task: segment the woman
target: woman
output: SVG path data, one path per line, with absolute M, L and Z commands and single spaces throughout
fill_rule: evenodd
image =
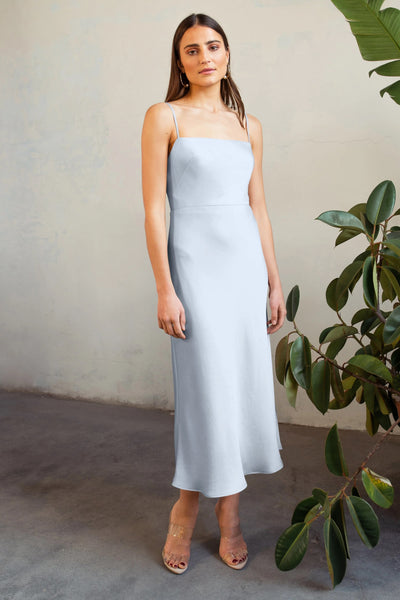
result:
M 142 178 L 147 246 L 155 278 L 158 295 L 158 325 L 170 336 L 175 396 L 175 427 L 174 434 L 176 466 L 172 485 L 180 489 L 180 496 L 171 509 L 167 537 L 162 553 L 165 566 L 178 575 L 186 571 L 190 555 L 190 541 L 198 512 L 199 494 L 220 499 L 214 507 L 220 529 L 219 555 L 226 564 L 235 569 L 242 569 L 248 560 L 247 546 L 242 536 L 239 519 L 239 494 L 247 485 L 244 475 L 252 473 L 272 473 L 283 467 L 279 452 L 281 448 L 275 410 L 272 365 L 269 335 L 283 326 L 286 310 L 274 250 L 272 231 L 265 203 L 262 174 L 262 132 L 259 120 L 245 113 L 242 100 L 230 73 L 230 50 L 225 33 L 215 20 L 204 14 L 192 14 L 181 22 L 174 34 L 170 81 L 166 101 L 152 105 L 146 112 L 142 134 Z M 168 240 L 166 235 L 165 208 L 166 190 L 171 210 Z M 271 317 L 268 321 L 266 303 L 269 298 Z

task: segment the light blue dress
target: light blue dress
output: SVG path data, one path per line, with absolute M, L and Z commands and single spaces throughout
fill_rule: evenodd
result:
M 167 176 L 167 192 L 170 209 L 170 224 L 168 236 L 168 256 L 172 280 L 175 290 L 185 309 L 186 321 L 185 339 L 171 336 L 171 347 L 175 408 L 174 424 L 175 470 L 172 485 L 181 489 L 197 491 L 208 497 L 221 497 L 237 493 L 247 487 L 245 474 L 277 472 L 283 465 L 280 455 L 281 445 L 275 408 L 274 388 L 271 349 L 267 325 L 268 274 L 257 223 L 249 202 L 248 187 L 254 164 L 254 158 L 250 141 L 201 137 L 180 137 L 174 106 L 168 103 L 172 111 L 178 136 L 168 157 Z

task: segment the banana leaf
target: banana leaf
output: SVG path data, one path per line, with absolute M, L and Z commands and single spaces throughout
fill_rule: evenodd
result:
M 357 42 L 362 58 L 368 61 L 390 61 L 371 70 L 369 76 L 374 72 L 383 76 L 396 77 L 400 75 L 400 37 L 400 10 L 392 7 L 381 10 L 384 0 L 330 0 L 345 17 L 348 22 Z M 386 92 L 396 103 L 400 105 L 400 79 L 379 91 L 382 97 Z

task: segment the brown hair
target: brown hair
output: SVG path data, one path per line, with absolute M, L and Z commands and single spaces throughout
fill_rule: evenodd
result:
M 171 67 L 169 85 L 165 100 L 166 102 L 175 100 L 184 97 L 188 92 L 190 88 L 182 86 L 180 79 L 180 70 L 178 64 L 180 60 L 180 52 L 179 50 L 180 42 L 186 30 L 193 26 L 198 25 L 208 27 L 214 30 L 221 35 L 226 50 L 229 49 L 228 41 L 225 33 L 219 23 L 209 16 L 204 14 L 197 14 L 193 13 L 179 23 L 173 38 L 172 46 Z M 230 75 L 225 79 L 221 79 L 221 96 L 225 105 L 237 111 L 239 121 L 244 129 L 245 128 L 244 121 L 245 108 L 237 86 Z M 230 54 L 229 52 L 228 69 L 230 73 Z M 182 79 L 185 75 L 182 72 Z

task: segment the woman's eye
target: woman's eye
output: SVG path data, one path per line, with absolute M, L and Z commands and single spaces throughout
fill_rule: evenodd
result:
M 214 45 L 209 48 L 217 50 L 219 49 L 219 46 L 215 45 Z
M 194 50 L 189 50 L 188 53 L 190 55 L 196 52 L 196 50 L 192 49 Z

